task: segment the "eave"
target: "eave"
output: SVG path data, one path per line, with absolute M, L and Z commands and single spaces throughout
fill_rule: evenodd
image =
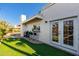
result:
M 42 20 L 42 17 L 40 15 L 36 15 L 27 20 L 23 22 L 22 23 L 22 24 L 26 24 L 32 21 L 41 20 Z

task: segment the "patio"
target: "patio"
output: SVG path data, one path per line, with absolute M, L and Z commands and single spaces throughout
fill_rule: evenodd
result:
M 9 39 L 6 41 L 5 39 L 0 46 L 0 53 L 1 51 L 0 55 L 3 56 L 9 55 L 10 56 L 71 56 L 73 55 L 69 53 L 55 48 L 50 46 L 46 44 L 35 44 L 31 43 L 28 41 L 24 39 L 16 39 L 12 41 L 9 41 Z

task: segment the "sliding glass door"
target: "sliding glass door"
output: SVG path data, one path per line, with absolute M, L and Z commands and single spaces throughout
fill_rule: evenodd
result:
M 77 18 L 72 18 L 70 19 L 66 19 L 62 20 L 54 21 L 51 23 L 51 27 L 52 31 L 51 29 L 52 33 L 51 31 L 52 35 L 52 38 L 51 36 L 52 40 L 52 43 L 55 43 L 63 46 L 69 48 L 73 48 L 73 50 L 75 46 L 77 49 L 76 43 L 77 45 L 76 41 L 77 43 L 78 38 L 77 34 L 78 36 L 78 30 L 76 29 L 79 29 L 75 26 L 79 25 L 76 23 L 79 21 L 75 20 Z

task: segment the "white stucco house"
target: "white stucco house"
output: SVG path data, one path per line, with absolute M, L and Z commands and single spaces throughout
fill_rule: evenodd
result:
M 79 55 L 79 4 L 75 3 L 54 3 L 52 4 L 48 4 L 44 7 L 42 8 L 40 13 L 27 20 L 25 20 L 21 21 L 21 36 L 23 36 L 25 31 L 31 31 L 35 28 L 36 28 L 34 32 L 36 33 L 33 37 L 34 39 L 34 36 L 37 38 L 35 39 L 43 42 L 54 47 L 67 51 L 75 55 Z M 26 19 L 26 18 L 27 17 L 23 18 Z

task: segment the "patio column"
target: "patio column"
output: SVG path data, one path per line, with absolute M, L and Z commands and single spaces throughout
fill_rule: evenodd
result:
M 21 37 L 25 36 L 24 35 L 23 25 L 21 23 L 21 28 L 20 33 L 21 31 Z

